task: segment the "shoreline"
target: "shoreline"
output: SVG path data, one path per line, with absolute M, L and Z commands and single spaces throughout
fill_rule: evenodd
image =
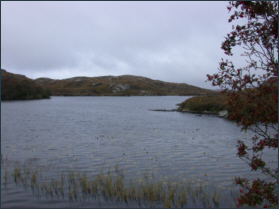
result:
M 204 115 L 215 116 L 220 118 L 224 118 L 228 119 L 229 118 L 228 115 L 227 110 L 219 111 L 219 112 L 203 111 L 199 111 L 185 110 L 173 109 L 169 110 L 165 109 L 154 109 L 150 110 L 153 111 L 170 112 L 174 112 L 189 113 L 196 114 L 196 116 L 200 116 Z

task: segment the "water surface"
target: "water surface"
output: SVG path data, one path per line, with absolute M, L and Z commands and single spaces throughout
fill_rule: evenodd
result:
M 252 179 L 263 175 L 259 172 L 251 172 L 250 168 L 236 156 L 236 146 L 239 139 L 249 142 L 254 133 L 241 132 L 234 122 L 221 118 L 204 115 L 200 116 L 188 113 L 150 111 L 154 109 L 174 109 L 178 103 L 182 102 L 189 97 L 183 96 L 139 96 L 137 97 L 53 97 L 47 100 L 1 102 L 1 151 L 10 161 L 23 163 L 29 161 L 35 160 L 36 165 L 48 170 L 50 178 L 63 172 L 74 171 L 84 171 L 93 176 L 118 164 L 124 171 L 126 179 L 134 179 L 140 182 L 144 176 L 151 180 L 170 179 L 174 182 L 207 182 L 221 188 L 229 188 L 232 184 L 232 180 L 236 175 Z M 50 200 L 43 198 L 38 199 L 31 193 L 11 183 L 8 187 L 4 187 L 2 179 L 1 188 L 1 207 L 80 207 L 80 205 L 69 205 L 69 201 L 61 200 Z M 271 165 L 278 165 L 278 153 L 270 150 L 266 158 Z M 3 179 L 3 167 L 0 178 Z M 92 202 L 88 206 L 92 206 Z

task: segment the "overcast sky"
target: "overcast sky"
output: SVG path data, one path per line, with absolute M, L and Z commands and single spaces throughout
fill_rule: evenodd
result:
M 78 1 L 74 2 L 56 1 L 51 2 L 39 1 L 22 2 L 18 1 L 1 1 L 1 68 L 13 73 L 25 75 L 30 78 L 48 77 L 54 79 L 61 79 L 79 76 L 86 76 L 90 77 L 110 75 L 136 75 L 169 82 L 185 83 L 205 88 L 213 88 L 209 82 L 205 82 L 207 74 L 217 73 L 218 65 L 222 58 L 228 58 L 220 48 L 226 34 L 232 30 L 232 23 L 227 23 L 230 15 L 227 10 L 228 2 L 220 1 L 187 1 L 151 2 L 147 1 L 139 2 L 88 1 L 82 2 Z

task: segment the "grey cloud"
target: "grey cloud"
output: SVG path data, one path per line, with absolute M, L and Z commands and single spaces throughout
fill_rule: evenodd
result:
M 65 78 L 69 76 L 96 76 L 110 74 L 114 75 L 127 74 L 140 75 L 172 82 L 187 82 L 193 85 L 204 86 L 210 88 L 209 84 L 205 84 L 206 74 L 216 72 L 220 59 L 223 55 L 220 46 L 224 36 L 230 31 L 230 26 L 227 22 L 228 16 L 226 8 L 227 2 L 122 2 L 58 2 L 1 2 L 1 52 L 2 66 L 8 70 L 23 74 L 30 77 L 40 76 L 58 78 Z M 191 83 L 191 79 L 196 83 Z

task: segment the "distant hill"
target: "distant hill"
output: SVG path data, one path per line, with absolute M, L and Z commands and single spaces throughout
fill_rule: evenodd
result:
M 75 96 L 79 95 L 84 96 L 140 96 L 147 95 L 145 96 L 156 95 L 204 95 L 213 94 L 217 93 L 214 91 L 197 87 L 183 83 L 172 83 L 160 81 L 138 76 L 126 75 L 121 76 L 112 76 L 90 77 L 76 77 L 65 79 L 60 80 L 47 78 L 39 78 L 34 80 L 36 84 L 40 85 L 41 87 L 51 89 L 52 95 L 59 96 Z
M 43 88 L 35 83 L 34 80 L 30 79 L 23 75 L 16 74 L 10 73 L 3 69 L 1 69 L 1 100 L 20 100 L 39 99 L 50 98 L 50 91 Z

